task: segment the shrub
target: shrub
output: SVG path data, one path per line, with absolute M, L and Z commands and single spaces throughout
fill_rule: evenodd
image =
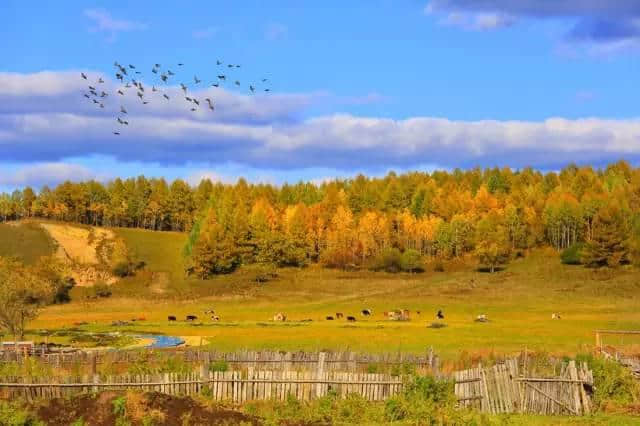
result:
M 31 413 L 14 403 L 0 401 L 0 425 L 13 426 L 44 426 L 44 423 L 40 421 Z
M 569 265 L 578 265 L 582 264 L 582 253 L 584 245 L 581 243 L 576 243 L 565 249 L 561 254 L 561 263 Z
M 396 248 L 387 248 L 382 251 L 374 260 L 370 268 L 371 269 L 376 271 L 399 272 L 402 268 L 401 269 L 402 259 L 402 255 L 400 251 Z
M 422 272 L 424 269 L 424 267 L 420 253 L 418 251 L 411 249 L 406 249 L 402 255 L 400 261 L 400 266 L 403 271 L 408 272 Z
M 633 377 L 630 371 L 616 362 L 595 357 L 590 354 L 585 355 L 579 355 L 575 358 L 577 362 L 587 362 L 588 366 L 593 371 L 594 385 L 594 401 L 598 406 L 606 408 L 609 405 L 625 405 L 635 403 L 640 400 L 640 384 Z
M 222 360 L 211 363 L 209 366 L 209 371 L 216 372 L 225 372 L 229 370 L 229 366 L 227 362 L 223 360 Z
M 107 298 L 111 296 L 112 292 L 110 287 L 108 284 L 101 282 L 97 282 L 91 289 L 92 296 L 95 298 Z
M 124 261 L 120 261 L 122 262 L 119 262 L 114 266 L 112 270 L 113 274 L 121 278 L 123 278 L 132 275 L 133 271 L 132 270 L 132 265 L 129 264 L 131 263 Z

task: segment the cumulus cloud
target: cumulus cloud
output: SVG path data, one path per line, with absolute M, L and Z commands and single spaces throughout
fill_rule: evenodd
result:
M 573 22 L 565 34 L 565 42 L 594 44 L 604 46 L 603 51 L 611 51 L 629 47 L 640 47 L 640 2 L 636 0 L 603 1 L 599 0 L 479 0 L 431 0 L 425 8 L 426 13 L 443 15 L 445 23 L 469 29 L 487 30 L 501 28 L 513 24 L 518 18 L 541 19 L 561 19 Z
M 45 185 L 52 186 L 67 180 L 75 181 L 95 179 L 98 180 L 105 180 L 109 176 L 96 174 L 89 169 L 80 165 L 60 162 L 56 163 L 50 162 L 48 163 L 40 163 L 23 166 L 15 170 L 7 171 L 0 171 L 0 186 L 17 187 L 31 186 L 39 188 Z
M 304 117 L 297 111 L 314 100 L 312 95 L 275 95 L 271 97 L 247 97 L 229 92 L 208 92 L 217 102 L 216 111 L 212 113 L 205 108 L 195 113 L 188 111 L 188 103 L 171 105 L 160 97 L 146 106 L 132 98 L 127 116 L 130 126 L 118 127 L 112 110 L 101 110 L 85 102 L 78 87 L 65 79 L 75 74 L 55 73 L 44 80 L 42 94 L 38 94 L 37 80 L 30 75 L 22 76 L 33 84 L 26 84 L 14 75 L 7 79 L 0 75 L 0 157 L 5 161 L 28 162 L 57 162 L 67 158 L 94 155 L 112 156 L 119 161 L 134 161 L 177 166 L 196 161 L 201 164 L 222 165 L 231 162 L 258 169 L 285 170 L 320 167 L 342 170 L 385 168 L 407 168 L 424 164 L 437 164 L 443 167 L 466 167 L 476 165 L 532 166 L 549 169 L 559 167 L 569 162 L 586 162 L 600 164 L 623 157 L 633 161 L 640 159 L 640 120 L 608 120 L 593 118 L 574 120 L 555 118 L 537 122 L 517 121 L 455 121 L 434 117 L 414 117 L 401 120 L 343 115 Z M 59 78 L 63 88 L 55 90 L 49 86 Z M 122 131 L 119 137 L 111 133 L 116 127 Z M 113 107 L 117 110 L 123 99 L 119 98 Z M 19 82 L 13 86 L 5 81 Z
M 90 29 L 91 32 L 100 32 L 107 33 L 111 41 L 115 39 L 116 35 L 121 32 L 126 32 L 130 31 L 143 30 L 147 29 L 147 24 L 130 20 L 118 19 L 113 18 L 111 14 L 106 9 L 86 9 L 84 12 L 85 16 L 93 22 L 93 25 Z

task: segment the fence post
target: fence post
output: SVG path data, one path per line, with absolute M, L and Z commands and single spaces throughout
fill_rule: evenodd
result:
M 321 351 L 318 355 L 318 362 L 317 367 L 316 378 L 319 382 L 324 377 L 325 363 L 326 353 Z M 322 396 L 323 387 L 321 383 L 316 383 L 316 399 Z

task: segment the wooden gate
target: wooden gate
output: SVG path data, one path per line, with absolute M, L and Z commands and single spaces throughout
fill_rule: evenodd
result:
M 455 393 L 461 406 L 478 409 L 484 412 L 495 414 L 500 413 L 520 413 L 580 415 L 591 413 L 591 403 L 588 391 L 592 388 L 593 378 L 592 373 L 584 363 L 577 369 L 575 362 L 571 361 L 563 366 L 559 377 L 522 377 L 519 373 L 519 368 L 517 359 L 512 359 L 488 368 L 481 367 L 460 371 L 454 373 Z

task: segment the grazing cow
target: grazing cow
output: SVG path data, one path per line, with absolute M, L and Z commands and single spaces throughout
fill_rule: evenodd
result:
M 444 319 L 444 315 L 442 311 L 443 310 L 438 310 L 436 317 L 439 319 Z
M 552 313 L 552 319 L 561 319 L 561 318 L 560 314 L 556 313 Z
M 221 318 L 217 315 L 213 315 L 212 317 L 211 315 L 211 320 L 215 321 L 219 321 L 220 319 Z
M 365 316 L 371 316 L 372 312 L 372 309 L 363 309 L 361 312 L 362 315 Z
M 334 317 L 332 316 L 326 316 L 326 320 L 330 320 L 328 321 L 334 320 Z
M 347 316 L 347 321 L 351 322 L 355 322 L 356 320 L 357 319 L 353 316 Z
M 194 321 L 198 319 L 198 317 L 194 315 L 187 315 L 186 317 L 186 321 Z
M 487 318 L 486 314 L 481 314 L 477 316 L 475 320 L 477 322 L 488 322 L 488 318 Z
M 419 315 L 421 314 L 421 311 L 417 310 L 419 311 L 416 311 L 416 314 Z
M 141 321 L 146 321 L 146 317 L 140 317 L 136 320 Z
M 280 312 L 273 316 L 273 321 L 278 321 L 283 322 L 287 320 L 287 315 L 281 312 Z
M 336 313 L 335 317 L 337 318 L 335 319 L 340 319 L 344 317 L 344 314 L 339 312 L 337 313 Z
M 207 309 L 209 310 L 205 310 L 204 313 L 206 315 L 213 315 L 215 314 L 215 310 L 211 309 Z
M 173 315 L 169 316 L 168 317 L 168 321 L 175 321 L 177 320 L 176 316 L 171 316 Z

